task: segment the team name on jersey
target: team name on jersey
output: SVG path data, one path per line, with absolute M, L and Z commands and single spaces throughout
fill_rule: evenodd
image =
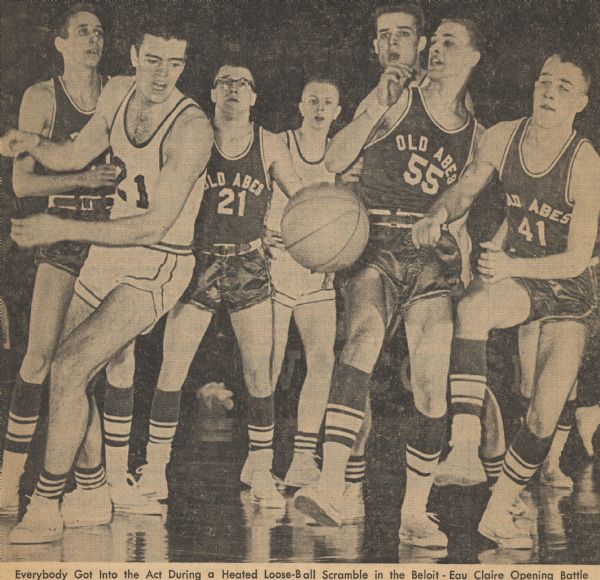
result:
M 409 160 L 407 169 L 404 173 L 404 178 L 407 183 L 413 185 L 420 183 L 423 192 L 433 195 L 438 193 L 439 187 L 438 180 L 445 179 L 448 186 L 455 182 L 458 176 L 458 169 L 452 155 L 446 152 L 444 146 L 436 146 L 431 144 L 429 138 L 425 135 L 401 134 L 396 135 L 396 146 L 400 152 L 408 151 L 413 152 Z M 429 158 L 418 154 L 425 153 Z M 422 178 L 425 172 L 425 179 Z
M 243 175 L 239 172 L 236 173 L 234 178 L 229 183 L 224 172 L 218 172 L 212 175 L 208 174 L 206 180 L 205 187 L 205 191 L 215 188 L 220 188 L 226 186 L 234 187 L 234 186 L 252 193 L 256 196 L 260 196 L 266 186 L 262 181 L 247 174 Z
M 566 213 L 560 210 L 554 208 L 549 204 L 545 202 L 541 202 L 536 198 L 534 198 L 526 209 L 527 211 L 561 224 L 568 224 L 571 219 L 571 213 Z M 506 193 L 506 202 L 508 207 L 514 207 L 523 209 L 523 204 L 520 196 L 517 194 Z

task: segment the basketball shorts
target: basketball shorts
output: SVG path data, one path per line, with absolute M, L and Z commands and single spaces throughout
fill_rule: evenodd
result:
M 461 276 L 461 254 L 455 239 L 448 231 L 444 230 L 436 248 L 425 248 L 417 249 L 412 242 L 410 228 L 400 228 L 380 226 L 371 226 L 371 236 L 363 253 L 351 271 L 354 275 L 365 268 L 372 268 L 378 271 L 387 283 L 385 290 L 389 325 L 395 313 L 401 314 L 417 301 L 440 296 L 454 296 L 462 290 Z M 352 275 L 343 291 L 349 291 L 352 287 Z M 359 287 L 354 290 L 360 292 Z
M 270 272 L 274 290 L 273 295 L 273 301 L 284 306 L 291 308 L 298 306 L 329 301 L 335 303 L 335 291 L 333 285 L 333 276 L 326 277 L 323 273 L 313 272 L 299 264 L 287 251 L 276 248 L 270 248 L 270 252 L 273 258 L 270 263 Z
M 122 285 L 132 287 L 151 296 L 153 304 L 153 317 L 155 323 L 177 303 L 187 286 L 194 268 L 194 258 L 192 254 L 176 254 L 141 246 L 129 247 L 103 247 L 93 245 L 75 283 L 75 293 L 93 308 L 97 308 L 112 290 Z
M 180 301 L 194 306 L 214 313 L 222 303 L 231 311 L 241 311 L 269 299 L 273 293 L 268 263 L 262 247 L 262 242 L 258 240 L 250 244 L 213 246 L 210 251 L 195 251 L 196 262 L 191 281 Z
M 513 278 L 517 283 L 526 290 L 529 296 L 531 305 L 530 314 L 526 322 L 539 321 L 548 321 L 570 319 L 580 321 L 591 329 L 595 324 L 598 305 L 596 270 L 598 266 L 587 268 L 582 274 L 574 278 L 545 280 L 525 278 Z
M 55 195 L 48 198 L 48 214 L 63 218 L 90 221 L 104 221 L 109 219 L 110 211 L 113 201 L 110 197 L 94 196 L 82 196 L 78 197 L 66 195 L 65 196 Z M 35 260 L 36 267 L 43 263 L 48 263 L 54 267 L 65 271 L 73 276 L 77 277 L 88 255 L 90 244 L 83 242 L 62 241 L 55 244 L 42 246 L 37 249 Z

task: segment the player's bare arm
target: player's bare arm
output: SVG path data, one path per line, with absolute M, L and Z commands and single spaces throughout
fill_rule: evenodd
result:
M 370 100 L 362 113 L 356 116 L 354 120 L 336 134 L 329 144 L 325 156 L 325 165 L 328 171 L 335 173 L 343 173 L 358 157 L 372 132 L 388 109 L 396 104 L 402 111 L 408 104 L 408 93 L 405 89 L 407 83 L 412 76 L 412 69 L 404 65 L 394 65 L 386 68 L 381 77 L 377 89 L 377 99 Z
M 538 258 L 513 258 L 503 252 L 491 248 L 480 257 L 478 270 L 492 281 L 500 280 L 509 277 L 521 277 L 539 279 L 560 279 L 577 277 L 591 264 L 592 255 L 598 232 L 598 221 L 600 213 L 600 158 L 589 143 L 585 143 L 581 148 L 573 164 L 570 192 L 574 205 L 570 225 L 566 251 L 561 253 Z
M 112 186 L 115 182 L 115 169 L 110 166 L 99 166 L 92 170 L 54 175 L 42 175 L 34 173 L 35 159 L 29 155 L 23 155 L 16 158 L 13 165 L 13 188 L 17 197 L 24 197 L 45 196 L 70 191 L 76 188 L 81 187 L 92 189 L 102 187 Z M 29 87 L 23 96 L 19 116 L 19 130 L 37 134 L 47 138 L 50 132 L 54 113 L 54 88 L 51 81 L 45 81 Z
M 95 113 L 73 141 L 68 141 L 56 143 L 42 137 L 36 133 L 17 130 L 12 130 L 5 134 L 7 154 L 17 156 L 23 153 L 28 153 L 43 165 L 51 170 L 64 172 L 81 170 L 109 147 L 109 136 L 110 126 L 119 105 L 133 82 L 131 78 L 125 77 L 117 77 L 110 80 L 99 97 Z
M 501 169 L 502 157 L 515 125 L 513 122 L 508 123 L 502 122 L 485 131 L 478 139 L 473 159 L 467 167 L 458 182 L 447 189 L 433 205 L 428 213 L 412 227 L 412 240 L 416 247 L 435 247 L 441 235 L 441 226 L 456 220 L 466 213 L 475 199 L 490 181 L 495 173 Z
M 264 131 L 263 135 L 265 147 L 266 164 L 272 178 L 277 184 L 289 199 L 303 186 L 302 181 L 294 169 L 288 147 L 286 145 L 283 136 Z
M 82 222 L 75 220 L 68 220 L 46 215 L 33 216 L 22 220 L 13 220 L 11 235 L 20 246 L 31 246 L 63 240 L 86 241 L 100 245 L 120 246 L 149 245 L 159 242 L 175 221 L 196 181 L 204 170 L 209 159 L 213 141 L 212 129 L 208 120 L 202 112 L 194 108 L 183 113 L 177 120 L 165 142 L 163 150 L 164 162 L 157 185 L 156 201 L 143 215 L 121 218 L 106 222 Z

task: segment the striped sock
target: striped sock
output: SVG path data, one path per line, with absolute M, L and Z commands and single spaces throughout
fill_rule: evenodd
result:
M 64 492 L 68 475 L 68 473 L 62 474 L 53 474 L 42 468 L 35 490 L 35 494 L 46 499 L 50 499 L 57 500 L 61 498 Z
M 488 483 L 491 487 L 498 479 L 502 471 L 503 462 L 504 458 L 504 454 L 495 457 L 487 458 L 481 457 L 481 459 L 485 472 L 487 476 Z
M 370 374 L 350 365 L 339 363 L 335 370 L 325 417 L 325 443 L 335 442 L 352 449 L 364 421 Z
M 5 452 L 22 455 L 24 465 L 38 421 L 42 395 L 42 385 L 24 381 L 19 373 L 16 378 L 9 410 L 9 419 L 5 439 Z
M 154 393 L 151 410 L 149 430 L 149 441 L 147 449 L 147 460 L 149 463 L 154 462 L 162 463 L 166 465 L 169 461 L 173 442 L 179 419 L 181 395 L 181 391 L 164 391 L 157 388 Z
M 365 455 L 352 455 L 348 460 L 345 470 L 345 482 L 355 484 L 361 483 L 364 481 L 366 469 Z
M 527 425 L 523 425 L 517 434 L 506 455 L 503 465 L 503 473 L 515 483 L 523 487 L 530 481 L 546 457 L 550 449 L 553 437 L 540 438 L 533 434 Z
M 75 469 L 75 478 L 77 486 L 78 487 L 84 490 L 89 491 L 96 489 L 106 484 L 106 475 L 104 466 L 100 465 L 94 468 L 84 468 L 76 466 Z
M 106 384 L 103 418 L 107 481 L 111 485 L 117 485 L 122 484 L 128 471 L 129 447 L 134 401 L 134 392 L 133 387 L 119 388 Z
M 307 454 L 316 455 L 316 450 L 318 442 L 318 433 L 310 433 L 298 431 L 294 438 L 294 453 L 302 453 Z
M 451 398 L 452 428 L 452 444 L 468 442 L 478 446 L 480 441 L 481 433 L 481 419 L 487 385 L 486 354 L 486 341 L 464 339 L 455 337 L 453 341 L 449 378 Z
M 271 450 L 273 446 L 274 428 L 274 395 L 270 395 L 262 398 L 256 397 L 250 397 L 248 404 L 248 424 L 249 446 L 250 451 Z
M 573 425 L 575 420 L 576 400 L 570 400 L 565 403 L 562 411 L 558 421 L 557 430 L 564 432 L 569 433 Z

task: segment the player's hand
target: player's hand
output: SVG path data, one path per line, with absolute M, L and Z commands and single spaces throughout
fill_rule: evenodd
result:
M 11 237 L 20 247 L 31 247 L 35 246 L 55 243 L 64 239 L 64 221 L 57 217 L 46 214 L 38 214 L 22 219 L 11 219 Z
M 10 129 L 5 135 L 0 138 L 0 152 L 3 156 L 10 157 L 17 157 L 22 153 L 30 151 L 39 144 L 39 136 L 34 133 L 31 133 L 14 129 Z
M 514 260 L 507 254 L 503 251 L 501 246 L 491 241 L 479 244 L 485 251 L 482 253 L 478 261 L 478 271 L 486 282 L 491 283 L 495 283 L 514 276 Z
M 394 65 L 389 65 L 384 71 L 379 81 L 377 94 L 378 96 L 378 101 L 381 106 L 390 107 L 397 102 L 404 88 L 414 76 L 414 69 L 404 64 L 398 64 Z
M 443 223 L 438 216 L 425 216 L 414 224 L 411 230 L 411 235 L 414 246 L 418 249 L 425 247 L 435 248 L 441 236 L 441 227 Z
M 359 181 L 360 176 L 362 172 L 363 164 L 364 160 L 362 156 L 357 159 L 357 160 L 345 173 L 339 174 L 338 179 L 340 183 L 347 185 L 355 183 Z
M 280 250 L 285 250 L 285 246 L 282 238 L 280 233 L 274 230 L 265 227 L 263 233 L 263 242 L 267 248 L 276 248 Z M 269 256 L 273 259 L 276 259 L 276 257 L 271 251 Z
M 82 182 L 81 186 L 89 189 L 93 189 L 105 187 L 114 187 L 116 184 L 116 178 L 117 168 L 113 165 L 101 164 L 81 173 Z

